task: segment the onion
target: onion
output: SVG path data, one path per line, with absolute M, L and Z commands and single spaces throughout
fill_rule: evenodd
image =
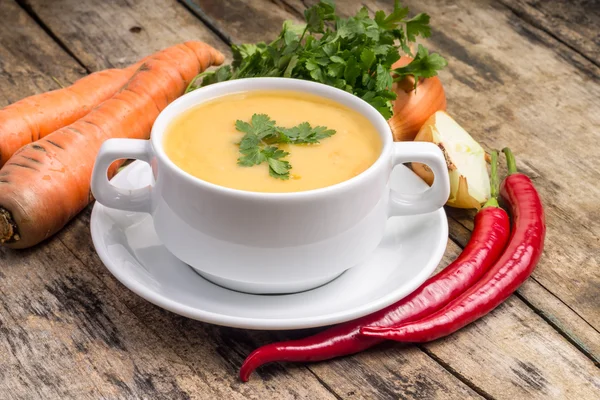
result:
M 490 198 L 490 183 L 487 169 L 486 154 L 483 148 L 453 119 L 445 111 L 437 111 L 424 124 L 416 136 L 415 141 L 425 141 L 435 143 L 442 149 L 448 166 L 451 190 L 447 205 L 458 208 L 478 208 Z M 413 171 L 430 185 L 433 183 L 434 175 L 426 165 L 418 163 L 412 163 Z
M 414 78 L 409 76 L 398 82 L 394 82 L 393 89 L 397 95 L 396 99 L 393 103 L 393 115 L 388 121 L 394 137 L 394 141 L 413 141 L 421 127 L 429 117 L 437 111 L 446 109 L 446 99 L 443 87 L 440 80 L 437 76 L 420 80 L 416 90 L 414 90 Z M 392 65 L 392 68 L 397 68 L 405 66 L 411 62 L 413 58 L 406 56 L 402 56 L 397 62 Z

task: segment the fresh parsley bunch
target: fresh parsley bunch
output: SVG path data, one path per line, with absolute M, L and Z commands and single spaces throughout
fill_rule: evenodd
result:
M 388 120 L 392 115 L 392 101 L 397 97 L 392 88 L 392 72 L 396 81 L 410 75 L 415 76 L 415 86 L 420 78 L 432 77 L 447 64 L 444 58 L 434 53 L 430 54 L 421 44 L 414 56 L 411 52 L 409 44 L 416 41 L 417 36 L 430 37 L 429 16 L 422 13 L 408 19 L 408 8 L 404 7 L 396 0 L 393 11 L 388 15 L 378 10 L 372 19 L 364 6 L 354 17 L 344 19 L 336 15 L 334 4 L 328 0 L 323 0 L 316 5 L 304 11 L 306 24 L 297 24 L 286 20 L 279 36 L 269 44 L 262 42 L 255 44 L 232 45 L 234 63 L 198 75 L 192 82 L 186 92 L 211 84 L 232 79 L 255 77 L 286 77 L 310 80 L 333 86 L 354 94 L 371 104 Z M 401 52 L 415 57 L 407 66 L 392 71 L 392 65 L 400 58 Z

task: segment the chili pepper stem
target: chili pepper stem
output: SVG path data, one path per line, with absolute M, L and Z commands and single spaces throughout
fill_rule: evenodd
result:
M 499 207 L 498 199 L 499 188 L 499 184 L 497 168 L 498 160 L 498 151 L 491 151 L 491 161 L 490 184 L 491 194 L 489 199 L 484 205 L 482 209 L 490 207 Z
M 507 161 L 508 173 L 510 175 L 517 173 L 516 161 L 514 156 L 511 150 L 507 147 L 506 147 L 502 150 L 504 153 Z

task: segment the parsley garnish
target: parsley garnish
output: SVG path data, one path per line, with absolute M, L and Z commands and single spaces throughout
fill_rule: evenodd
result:
M 395 69 L 394 72 L 397 76 L 396 80 L 399 80 L 406 76 L 412 75 L 415 79 L 415 89 L 419 78 L 428 78 L 437 75 L 437 70 L 442 69 L 447 63 L 441 56 L 435 53 L 429 54 L 427 49 L 419 44 L 417 53 L 413 61 L 409 64 L 407 66 Z
M 269 166 L 269 174 L 273 177 L 284 180 L 289 179 L 289 171 L 292 167 L 288 161 L 282 159 L 290 154 L 278 148 L 276 144 L 280 143 L 301 144 L 318 144 L 321 140 L 331 136 L 337 132 L 322 126 L 312 127 L 307 121 L 291 128 L 277 127 L 275 121 L 265 114 L 253 114 L 250 123 L 239 120 L 235 122 L 236 130 L 245 133 L 239 144 L 240 156 L 237 161 L 239 165 L 248 167 L 267 162 Z
M 304 11 L 305 24 L 296 24 L 290 21 L 285 22 L 278 37 L 270 43 L 232 45 L 234 63 L 198 75 L 187 88 L 187 92 L 210 84 L 239 78 L 258 77 L 289 77 L 310 80 L 330 85 L 354 94 L 371 104 L 387 119 L 392 116 L 392 101 L 397 97 L 392 88 L 393 80 L 400 80 L 409 75 L 415 77 L 415 87 L 419 79 L 433 76 L 447 64 L 439 54 L 431 54 L 420 44 L 413 61 L 405 67 L 392 70 L 392 66 L 400 57 L 401 52 L 412 56 L 410 45 L 419 37 L 430 37 L 429 15 L 421 13 L 409 19 L 409 10 L 396 1 L 392 12 L 388 15 L 383 11 L 377 11 L 372 19 L 364 6 L 354 17 L 342 18 L 335 14 L 335 5 L 329 0 L 323 0 Z

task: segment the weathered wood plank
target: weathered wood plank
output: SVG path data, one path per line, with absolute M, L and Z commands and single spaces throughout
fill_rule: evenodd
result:
M 394 398 L 459 399 L 464 399 L 483 396 L 490 398 L 484 391 L 471 382 L 466 382 L 469 386 L 449 387 L 445 376 L 450 374 L 439 365 L 432 364 L 428 356 L 416 347 L 387 343 L 356 355 L 314 364 L 309 364 L 308 368 L 312 371 L 331 388 L 345 397 L 353 399 L 390 399 Z M 436 272 L 446 267 L 460 253 L 460 248 L 449 239 L 445 255 Z
M 30 5 L 32 9 L 43 21 L 54 34 L 65 42 L 70 39 L 67 33 L 77 29 L 70 26 L 63 26 L 71 21 L 77 21 L 81 19 L 80 13 L 82 12 L 80 8 L 64 10 L 60 17 L 60 21 L 49 11 L 50 9 L 42 5 L 43 2 L 31 1 Z M 83 48 L 76 47 L 71 50 L 74 54 L 88 65 L 97 65 L 96 61 L 90 61 L 94 54 L 99 52 L 99 56 L 102 60 L 102 49 L 96 49 L 93 44 L 97 36 L 101 36 L 101 32 L 97 32 L 88 38 L 84 37 L 79 42 L 89 44 L 89 47 Z M 245 352 L 240 350 L 237 358 L 231 353 L 227 353 L 230 357 L 229 363 L 232 365 L 239 365 L 243 358 L 239 355 L 247 354 L 256 344 L 250 337 L 244 340 L 248 343 L 245 348 Z M 439 369 L 435 362 L 421 354 L 419 361 L 413 359 L 413 363 L 417 364 L 422 363 L 421 368 L 425 370 L 428 366 L 434 369 Z M 446 373 L 446 375 L 441 375 L 440 382 L 448 381 L 443 386 L 441 382 L 438 386 L 443 387 L 453 387 L 453 385 L 459 388 L 463 385 Z M 229 339 L 221 339 L 233 334 L 221 333 L 211 340 L 216 343 Z M 107 18 L 96 18 L 92 20 L 87 20 L 88 23 L 98 26 L 97 20 L 102 22 Z M 117 47 L 113 52 L 116 57 L 120 54 L 121 48 Z M 238 17 L 250 14 L 245 11 L 238 14 Z M 96 13 L 105 12 L 101 9 L 94 9 Z M 235 337 L 243 337 L 244 335 L 235 333 Z M 196 24 L 201 25 L 194 17 L 190 14 L 191 18 L 194 18 Z M 280 16 L 284 13 L 275 11 L 275 14 Z M 180 346 L 185 346 L 187 342 L 185 340 Z M 80 237 L 81 233 L 77 233 L 74 237 Z M 185 38 L 178 37 L 177 40 L 185 40 Z M 75 254 L 82 254 L 78 249 Z M 282 24 L 278 23 L 275 30 Z M 220 346 L 217 343 L 217 348 L 225 348 Z M 135 298 L 136 303 L 141 300 Z M 110 25 L 107 29 L 113 29 Z M 138 21 L 142 18 L 138 16 Z M 117 27 L 121 24 L 117 22 Z M 184 354 L 189 354 L 188 350 Z M 260 24 L 255 25 L 259 28 Z M 65 5 L 65 2 L 59 4 Z M 89 250 L 89 244 L 86 245 Z
M 50 2 L 42 0 L 24 0 L 32 12 L 40 18 L 50 31 L 68 47 L 70 51 L 90 69 L 94 71 L 111 67 L 121 67 L 135 62 L 142 57 L 161 49 L 188 40 L 199 40 L 208 43 L 225 52 L 229 49 L 216 35 L 201 23 L 182 5 L 175 0 L 119 0 L 104 2 L 93 2 L 66 0 L 58 0 Z
M 109 289 L 93 272 L 94 266 L 85 265 L 68 250 L 58 237 L 27 252 L 0 250 L 2 276 L 0 280 L 0 356 L 3 361 L 0 367 L 0 390 L 16 398 L 47 398 L 51 399 L 115 397 L 126 398 L 266 398 L 276 396 L 280 398 L 335 398 L 308 371 L 302 369 L 292 374 L 276 374 L 266 384 L 258 379 L 254 385 L 241 385 L 236 378 L 236 346 L 240 346 L 236 336 L 210 334 L 212 327 L 169 314 L 137 298 L 149 312 L 148 316 L 130 311 L 122 293 L 133 296 L 114 280 Z M 87 228 L 76 233 L 88 247 Z M 153 314 L 166 315 L 166 320 L 151 318 Z M 182 331 L 168 329 L 184 324 Z
M 513 399 L 518 398 L 537 399 L 560 398 L 575 398 L 594 399 L 600 390 L 600 373 L 590 360 L 581 356 L 573 346 L 562 338 L 556 331 L 537 316 L 517 298 L 513 296 L 486 317 L 468 326 L 456 334 L 441 340 L 423 346 L 437 357 L 447 363 L 457 372 L 471 381 L 475 382 L 494 398 Z
M 538 282 L 534 278 L 530 278 L 517 290 L 517 296 L 574 345 L 596 363 L 600 367 L 600 333 Z M 463 247 L 468 241 L 471 233 L 469 229 L 473 228 L 471 212 L 466 213 L 447 208 L 452 218 L 449 218 L 449 230 L 451 239 Z
M 505 127 L 498 121 L 498 117 L 507 118 L 507 114 L 519 113 L 521 107 L 529 107 L 530 98 L 511 97 L 510 103 L 505 104 L 507 96 L 512 95 L 521 91 L 517 74 L 524 74 L 527 79 L 542 86 L 549 86 L 544 77 L 538 77 L 519 64 L 520 58 L 513 57 L 510 65 L 494 65 L 493 60 L 500 58 L 503 51 L 509 51 L 504 47 L 500 46 L 487 35 L 482 33 L 483 40 L 491 41 L 484 46 L 473 43 L 472 34 L 468 45 L 458 42 L 453 38 L 436 31 L 429 45 L 440 50 L 451 59 L 452 65 L 441 77 L 448 83 L 447 88 L 450 99 L 455 99 L 450 111 L 480 140 L 489 147 L 499 147 L 507 143 L 517 143 L 522 145 L 516 147 L 521 160 L 520 167 L 538 182 L 539 174 L 534 171 L 532 165 L 537 165 L 539 154 L 526 148 L 521 142 L 524 140 L 533 143 L 537 146 L 544 145 L 544 139 L 539 139 L 533 135 L 521 137 L 507 133 L 511 128 Z M 472 382 L 477 382 L 483 391 L 499 397 L 505 397 L 502 384 L 492 379 L 484 381 L 482 385 L 476 375 L 484 366 L 491 376 L 495 376 L 511 387 L 512 393 L 532 395 L 528 383 L 519 378 L 517 373 L 510 369 L 504 369 L 505 365 L 514 364 L 519 362 L 528 363 L 538 369 L 547 381 L 551 383 L 549 392 L 570 393 L 579 387 L 562 378 L 557 371 L 567 371 L 565 375 L 573 373 L 587 391 L 582 393 L 589 395 L 593 393 L 594 387 L 585 384 L 589 373 L 596 380 L 598 375 L 592 364 L 547 324 L 539 318 L 522 302 L 517 299 L 513 299 L 498 310 L 508 309 L 502 313 L 498 311 L 486 318 L 486 323 L 494 325 L 494 318 L 505 319 L 497 323 L 510 325 L 521 323 L 524 317 L 531 318 L 534 322 L 524 328 L 531 336 L 537 331 L 552 333 L 552 342 L 556 341 L 558 350 L 563 348 L 567 355 L 553 354 L 540 354 L 533 352 L 514 353 L 504 348 L 510 347 L 510 341 L 520 341 L 519 336 L 507 332 L 489 333 L 490 337 L 480 333 L 469 339 L 482 343 L 482 347 L 487 347 L 483 353 L 478 367 L 470 366 L 471 370 L 460 370 L 455 367 L 460 364 L 465 353 L 452 351 L 452 345 L 446 345 L 447 351 L 440 360 L 451 368 L 456 369 Z M 503 10 L 498 10 L 484 4 L 474 11 L 466 12 L 466 3 L 461 6 L 435 7 L 430 4 L 415 4 L 414 10 L 419 11 L 424 10 L 432 14 L 435 28 L 453 33 L 454 22 L 459 18 L 471 18 L 465 23 L 470 29 L 474 26 L 481 30 L 494 31 L 488 25 L 494 24 L 494 29 L 508 30 L 508 34 L 513 36 L 511 42 L 527 47 L 528 42 L 523 42 L 506 22 L 498 28 L 496 18 L 501 22 L 508 18 Z M 593 358 L 600 337 L 595 329 L 546 290 L 522 291 L 522 296 L 533 296 L 528 304 L 544 305 L 544 312 L 559 323 L 553 325 L 558 329 L 572 323 L 577 325 L 577 330 L 566 331 L 566 335 L 579 341 L 580 347 L 588 347 Z M 205 12 L 218 23 L 221 29 L 236 41 L 243 41 L 244 33 L 228 27 L 235 26 L 229 14 L 209 13 L 211 7 L 205 7 Z M 578 74 L 578 70 L 563 62 L 555 60 L 551 50 L 534 48 L 539 63 L 543 63 L 546 58 L 554 59 L 555 68 L 563 74 Z M 488 97 L 500 97 L 495 99 L 502 106 L 496 106 L 497 119 L 491 126 L 498 130 L 502 129 L 503 135 L 498 135 L 488 127 L 489 123 L 482 117 L 486 114 L 488 102 L 482 100 L 484 91 Z M 549 216 L 550 228 L 555 230 L 554 237 L 549 237 L 547 242 L 550 249 L 562 229 L 554 220 L 554 215 L 562 215 L 569 203 L 557 208 L 549 207 Z M 552 274 L 552 270 L 558 263 L 563 269 L 565 275 L 575 273 L 569 265 L 561 265 L 554 259 L 547 260 L 547 256 L 540 265 L 540 270 L 546 265 L 544 277 Z M 508 119 L 510 126 L 529 127 L 528 132 L 532 132 L 529 113 L 519 118 Z M 296 12 L 288 14 L 290 18 L 298 17 L 306 2 L 286 1 L 287 6 L 297 6 Z M 554 179 L 549 179 L 550 182 L 539 183 L 544 198 L 555 198 L 554 193 L 543 190 L 554 184 Z M 468 228 L 472 229 L 472 214 L 464 213 L 456 220 L 462 220 Z M 586 372 L 580 373 L 578 368 L 567 368 L 572 363 L 571 356 L 585 367 Z M 546 368 L 549 358 L 564 365 L 565 369 Z M 366 4 L 372 9 L 389 8 L 389 4 L 370 2 Z M 317 373 L 332 388 L 339 383 L 324 378 L 322 374 L 329 370 L 324 368 Z M 357 7 L 351 7 L 350 2 L 343 2 L 342 12 L 353 13 Z M 268 40 L 269 36 L 263 32 L 257 32 L 250 35 L 258 40 Z M 553 137 L 558 137 L 556 127 L 565 121 L 563 114 L 561 120 L 554 119 L 554 128 Z M 505 364 L 496 369 L 492 360 L 497 358 L 504 359 Z M 262 15 L 279 16 L 280 11 L 265 10 Z M 568 248 L 564 239 L 557 243 L 554 249 Z M 566 143 L 561 143 L 563 152 L 576 151 Z M 591 267 L 587 272 L 592 280 L 598 277 Z M 559 287 L 557 291 L 570 295 L 575 292 Z M 463 40 L 467 35 L 467 28 L 464 33 L 458 32 L 457 36 Z M 235 7 L 238 3 L 251 4 L 257 8 L 256 2 L 237 1 Z M 285 17 L 278 16 L 272 23 L 280 23 Z M 591 110 L 580 107 L 580 111 L 583 115 Z M 432 356 L 438 357 L 439 349 L 432 350 Z M 550 99 L 550 97 L 543 98 L 535 99 L 541 103 Z M 593 301 L 587 305 L 592 313 L 596 311 L 592 306 Z M 468 229 L 463 235 L 464 244 L 468 238 Z M 477 53 L 471 54 L 470 47 L 477 48 Z M 570 250 L 575 256 L 582 249 Z M 545 337 L 535 336 L 536 340 L 545 341 Z M 444 15 L 439 11 L 433 12 L 434 8 L 444 10 Z M 462 337 L 467 334 L 461 332 L 455 337 Z M 202 0 L 196 1 L 201 6 L 206 3 Z M 535 281 L 530 281 L 527 286 L 536 285 Z M 588 96 L 587 101 L 593 103 L 594 99 Z M 579 79 L 584 80 L 588 77 L 579 75 Z M 441 34 L 443 39 L 434 39 Z M 430 351 L 429 347 L 425 347 L 425 351 Z M 546 120 L 545 126 L 550 128 Z M 270 6 L 265 1 L 264 6 Z M 452 16 L 446 16 L 451 11 Z
M 336 398 L 304 367 L 289 377 L 279 373 L 266 383 L 257 379 L 254 385 L 240 385 L 236 377 L 237 364 L 217 354 L 235 351 L 236 337 L 223 335 L 224 339 L 204 333 L 205 325 L 193 321 L 196 339 L 188 343 L 182 331 L 155 329 L 164 333 L 159 336 L 147 328 L 151 321 L 132 313 L 123 301 L 122 292 L 135 297 L 110 277 L 110 288 L 92 272 L 94 268 L 105 270 L 97 260 L 92 266 L 84 265 L 57 237 L 28 251 L 0 250 L 0 398 L 21 399 L 62 399 L 135 398 L 157 399 L 272 398 Z M 72 82 L 83 74 L 77 63 L 65 53 L 13 2 L 1 1 L 0 6 L 0 93 L 0 106 L 40 91 L 55 88 L 51 75 L 65 83 Z M 89 208 L 80 218 L 83 222 L 71 224 L 67 230 L 78 227 L 74 235 L 88 252 L 93 251 L 89 234 Z M 139 299 L 135 299 L 153 314 L 163 314 L 173 319 L 165 321 L 165 326 L 178 325 L 185 319 L 163 311 Z M 20 48 L 24 43 L 28 45 L 28 53 Z M 182 347 L 179 342 L 187 343 L 181 357 Z
M 533 275 L 536 280 L 565 303 L 597 330 L 600 328 L 600 311 L 597 306 L 600 286 L 599 259 L 600 217 L 597 213 L 600 188 L 594 183 L 600 181 L 600 169 L 591 161 L 600 123 L 600 86 L 580 71 L 554 55 L 553 51 L 529 41 L 512 28 L 511 14 L 478 3 L 478 7 L 471 6 L 470 13 L 465 13 L 456 8 L 450 8 L 442 14 L 436 6 L 424 8 L 443 26 L 451 23 L 460 17 L 465 22 L 457 27 L 452 38 L 437 31 L 431 43 L 452 58 L 445 80 L 449 96 L 449 107 L 454 116 L 488 148 L 500 148 L 509 144 L 517 154 L 519 168 L 533 178 L 545 204 L 548 227 L 545 254 Z M 479 46 L 468 43 L 474 36 L 470 30 L 462 28 L 467 25 L 478 27 Z M 496 32 L 501 29 L 505 31 L 501 43 Z M 557 160 L 563 160 L 560 168 L 556 168 Z M 507 48 L 503 43 L 512 43 Z M 526 59 L 518 54 L 527 54 Z
M 0 6 L 0 15 L 2 20 L 10 20 L 15 23 L 0 23 L 0 107 L 16 101 L 28 95 L 39 93 L 60 88 L 57 81 L 63 84 L 71 83 L 84 75 L 85 71 L 70 57 L 61 50 L 58 45 L 48 38 L 41 28 L 39 28 L 17 4 L 11 1 L 1 1 Z M 19 91 L 13 88 L 19 82 Z
M 57 239 L 30 251 L 20 252 L 1 250 L 3 272 L 0 281 L 0 323 L 2 331 L 0 351 L 2 378 L 0 382 L 3 394 L 10 398 L 47 398 L 51 399 L 142 396 L 186 398 L 186 393 L 201 389 L 191 371 L 167 351 L 160 351 L 163 345 L 154 337 L 146 333 L 143 325 L 128 313 L 115 297 L 106 296 L 105 291 Z M 183 378 L 192 379 L 189 386 L 183 388 L 177 381 Z
M 195 375 L 208 379 L 217 388 L 210 388 L 210 395 L 200 396 L 210 398 L 226 396 L 237 397 L 238 390 L 244 397 L 263 398 L 267 396 L 308 398 L 312 397 L 325 398 L 332 395 L 304 368 L 293 366 L 294 374 L 288 374 L 287 369 L 275 366 L 270 369 L 278 372 L 276 377 L 267 370 L 262 372 L 264 380 L 255 380 L 249 385 L 240 385 L 236 380 L 237 369 L 243 358 L 258 342 L 254 337 L 260 337 L 261 333 L 251 333 L 216 327 L 189 320 L 160 310 L 127 291 L 107 273 L 93 252 L 88 234 L 89 210 L 68 227 L 59 237 L 48 244 L 59 246 L 62 239 L 81 262 L 68 260 L 86 271 L 73 272 L 74 276 L 81 273 L 90 281 L 85 284 L 77 284 L 78 290 L 99 284 L 89 274 L 85 255 L 88 254 L 111 292 L 117 293 L 119 299 L 127 298 L 125 305 L 147 325 L 156 324 L 156 336 L 164 340 L 163 346 L 168 347 L 168 358 L 191 369 L 176 373 L 182 381 L 194 383 L 199 379 Z M 142 388 L 138 388 L 120 371 L 111 370 L 106 381 L 101 376 L 87 377 L 95 382 L 95 389 L 99 395 L 107 395 L 104 387 L 117 385 L 122 391 L 116 394 L 123 396 L 156 396 L 156 393 L 145 393 Z M 420 366 L 423 373 L 432 366 L 437 368 L 436 386 L 442 394 L 444 389 L 458 393 L 469 393 L 468 389 L 420 352 L 420 359 L 411 360 L 411 365 Z M 85 396 L 80 387 L 68 387 L 54 396 L 69 397 Z M 402 386 L 416 392 L 425 385 L 422 381 L 416 380 L 419 387 L 406 383 Z M 36 250 L 27 256 L 32 264 L 36 264 L 35 257 L 44 255 Z M 19 282 L 25 293 L 33 291 L 29 282 Z M 165 376 L 170 370 L 168 364 L 159 360 L 154 364 L 166 370 Z M 97 295 L 92 300 L 99 308 L 106 302 Z M 130 318 L 129 310 L 117 307 L 117 311 Z M 65 363 L 72 362 L 72 355 L 65 351 Z M 74 301 L 64 293 L 60 296 L 63 301 Z M 104 334 L 105 327 L 95 326 L 99 334 Z M 8 382 L 23 390 L 24 395 L 29 392 L 14 382 Z M 207 387 L 199 387 L 195 392 L 207 392 Z M 66 260 L 56 259 L 56 268 Z M 302 384 L 293 384 L 300 374 Z M 281 386 L 276 383 L 282 379 L 289 381 Z M 220 388 L 233 386 L 233 392 Z M 10 325 L 21 326 L 20 320 Z M 20 254 L 8 252 L 11 257 Z M 61 369 L 57 368 L 56 374 L 62 373 Z M 186 396 L 192 392 L 184 389 Z M 43 393 L 52 399 L 54 395 Z M 153 333 L 149 333 L 151 338 L 156 339 Z M 30 299 L 21 302 L 36 302 Z M 165 380 L 170 381 L 170 377 L 166 375 Z M 90 69 L 96 68 L 90 63 Z M 87 294 L 79 297 L 91 297 Z M 75 319 L 73 324 L 80 324 Z M 118 338 L 121 342 L 127 339 Z
M 194 0 L 179 0 L 184 4 L 198 17 L 202 19 L 209 18 L 211 23 L 233 43 L 252 43 L 272 40 L 280 33 L 282 24 L 286 19 L 290 19 L 290 13 L 283 8 L 284 3 L 280 3 L 282 7 L 273 6 L 272 2 L 268 0 L 248 1 L 229 1 L 217 2 L 204 0 L 200 1 Z M 226 27 L 222 26 L 223 21 L 227 23 Z
M 600 66 L 600 5 L 597 1 L 575 0 L 557 0 L 551 1 L 529 0 L 498 0 L 509 8 L 518 16 L 534 26 L 542 30 L 587 58 L 597 66 Z
M 149 325 L 158 323 L 168 328 L 163 331 L 157 328 L 160 332 L 149 332 L 145 329 L 144 334 L 152 336 L 150 341 L 158 341 L 159 361 L 168 366 L 169 362 L 189 366 L 188 370 L 182 367 L 183 374 L 180 380 L 189 383 L 196 376 L 200 376 L 200 381 L 194 395 L 200 397 L 210 398 L 212 396 L 255 397 L 277 395 L 278 398 L 293 397 L 318 397 L 330 395 L 330 392 L 311 394 L 306 388 L 315 388 L 307 384 L 298 392 L 295 387 L 289 386 L 298 378 L 298 374 L 302 374 L 300 380 L 307 381 L 313 377 L 304 373 L 305 369 L 300 367 L 292 367 L 293 371 L 276 366 L 263 372 L 265 381 L 257 381 L 250 385 L 234 385 L 233 391 L 222 391 L 222 387 L 230 383 L 231 373 L 235 371 L 244 354 L 259 342 L 270 341 L 266 334 L 257 334 L 248 339 L 245 332 L 209 326 L 175 316 L 152 306 L 125 290 L 109 276 L 107 272 L 98 264 L 98 260 L 91 262 L 86 260 L 81 254 L 85 254 L 84 249 L 90 252 L 90 259 L 95 257 L 91 250 L 89 240 L 81 240 L 87 236 L 87 226 L 83 216 L 62 233 L 60 238 L 77 256 L 83 260 L 84 264 L 78 264 L 71 260 L 66 265 L 74 264 L 87 266 L 71 274 L 81 280 L 81 274 L 91 281 L 83 284 L 86 288 L 91 287 L 109 297 L 106 307 L 111 320 L 116 320 L 118 326 L 132 324 L 137 326 L 136 317 Z M 589 376 L 592 380 L 596 376 L 589 372 L 589 365 L 574 353 L 572 347 L 564 341 L 560 342 L 560 338 L 546 325 L 538 319 L 525 307 L 515 299 L 504 306 L 509 308 L 508 318 L 502 314 L 507 321 L 503 324 L 509 326 L 519 319 L 519 313 L 525 313 L 520 317 L 526 322 L 532 320 L 537 321 L 534 325 L 529 327 L 524 331 L 526 335 L 530 334 L 529 329 L 537 329 L 538 325 L 542 325 L 543 338 L 547 338 L 550 347 L 556 341 L 561 343 L 557 352 L 561 355 L 556 362 L 562 367 L 565 358 L 571 360 L 572 357 L 575 361 L 572 367 L 565 369 L 565 376 L 570 377 L 574 369 L 580 370 L 581 375 L 574 377 L 574 384 L 580 384 L 585 388 L 579 392 L 564 384 L 559 385 L 558 389 L 562 392 L 556 392 L 557 368 L 541 369 L 535 363 L 533 370 L 528 364 L 525 373 L 514 366 L 514 361 L 520 357 L 515 358 L 515 353 L 505 353 L 501 352 L 501 346 L 509 346 L 520 337 L 511 336 L 509 331 L 504 341 L 495 339 L 488 341 L 492 344 L 481 340 L 481 335 L 477 335 L 467 338 L 480 347 L 475 354 L 488 353 L 492 355 L 484 361 L 494 360 L 498 355 L 505 356 L 503 368 L 509 365 L 515 368 L 517 372 L 507 370 L 497 376 L 493 376 L 496 372 L 493 368 L 488 371 L 482 380 L 487 391 L 487 386 L 499 387 L 498 382 L 508 377 L 511 384 L 510 394 L 530 394 L 530 389 L 526 385 L 533 386 L 527 379 L 537 383 L 535 371 L 550 383 L 543 388 L 538 390 L 538 395 L 550 393 L 562 393 L 571 396 L 585 397 L 588 392 L 583 391 L 588 387 L 593 389 L 596 381 L 586 381 L 582 377 Z M 406 370 L 399 367 L 395 362 L 396 356 L 391 359 L 382 362 L 396 373 L 400 370 L 412 376 L 410 385 L 405 387 L 401 384 L 403 375 L 396 382 L 391 374 L 378 370 L 373 376 L 385 383 L 385 387 L 394 396 L 400 397 L 399 393 L 406 392 L 411 393 L 410 397 L 417 397 L 419 392 L 418 384 L 427 380 L 419 377 L 414 378 L 413 374 L 418 373 L 419 368 Z M 335 382 L 335 386 L 332 387 L 336 395 L 342 397 L 353 397 L 357 395 L 351 393 L 354 387 L 364 388 L 364 380 L 360 379 L 362 375 L 358 367 L 350 375 L 356 382 L 355 384 L 349 383 L 350 379 L 336 380 L 336 375 L 344 377 L 344 365 L 337 369 L 329 369 L 329 362 L 317 365 L 313 370 L 320 378 L 324 374 L 330 373 L 325 383 Z M 463 365 L 456 358 L 457 349 L 470 348 L 463 343 L 455 349 L 452 345 L 440 348 L 425 348 L 435 357 L 439 357 L 440 361 L 448 364 L 470 380 L 479 382 L 476 373 L 482 370 L 482 361 L 478 360 L 471 365 L 467 363 Z M 346 359 L 339 361 L 355 364 L 358 357 L 365 365 L 365 369 L 370 370 L 380 363 L 372 359 L 369 352 L 359 356 Z M 547 353 L 542 355 L 547 358 L 539 357 L 535 360 L 547 360 L 556 355 L 553 349 L 542 347 Z M 451 391 L 470 393 L 463 387 L 457 386 L 451 379 L 443 378 L 451 383 Z M 116 394 L 125 397 L 141 396 L 143 392 L 131 392 L 123 391 Z M 375 385 L 371 385 L 361 391 L 357 392 L 359 396 L 369 397 L 370 391 Z M 102 285 L 98 283 L 95 278 L 85 276 L 85 272 L 89 270 L 101 277 Z M 46 388 L 42 382 L 39 380 L 35 382 L 43 386 L 48 391 L 50 398 L 60 396 L 58 392 L 52 392 L 53 388 Z M 137 339 L 136 334 L 127 331 L 118 337 L 124 336 L 124 340 Z M 100 393 L 107 397 L 114 396 L 105 392 L 96 392 L 88 388 L 90 395 L 96 396 Z M 205 383 L 203 379 L 214 380 L 214 385 L 219 391 L 215 391 L 212 385 Z M 135 387 L 135 378 L 127 382 L 126 387 Z M 177 396 L 177 392 L 164 391 L 164 396 Z M 389 346 L 404 354 L 405 350 L 398 346 Z M 279 381 L 282 374 L 290 374 L 289 379 Z M 536 344 L 539 337 L 526 342 L 531 345 Z M 57 276 L 63 277 L 62 270 L 52 272 Z M 52 247 L 49 254 L 62 251 Z M 35 291 L 38 287 L 34 285 L 25 287 Z M 415 356 L 411 353 L 408 363 L 412 363 Z M 500 397 L 509 397 L 501 393 L 491 392 Z M 154 375 L 149 382 L 154 382 L 159 379 Z M 494 336 L 496 332 L 490 330 L 487 334 Z M 423 370 L 426 374 L 430 372 L 429 366 Z M 60 258 L 55 264 L 66 263 Z M 292 388 L 288 391 L 282 391 L 285 386 Z M 222 358 L 217 361 L 214 360 L 217 354 Z M 16 381 L 15 385 L 23 387 L 22 383 Z M 124 301 L 126 307 L 120 305 L 119 301 Z M 76 365 L 86 370 L 82 363 Z M 177 336 L 173 343 L 171 335 Z M 167 377 L 168 386 L 173 386 Z M 46 264 L 42 264 L 42 268 L 49 268 Z M 23 301 L 31 303 L 31 298 Z M 109 288 L 108 293 L 102 284 Z M 262 392 L 263 387 L 270 391 Z M 528 354 L 524 359 L 534 356 Z M 69 229 L 74 229 L 73 233 L 69 233 Z M 71 297 L 71 288 L 67 297 Z M 70 288 L 68 280 L 65 285 Z M 495 327 L 495 322 L 489 323 Z M 325 372 L 316 369 L 323 368 Z M 391 379 L 392 383 L 384 380 Z M 250 343 L 243 343 L 247 339 Z M 52 268 L 61 268 L 57 265 Z M 107 329 L 98 329 L 102 332 Z M 6 344 L 5 349 L 11 346 Z M 487 320 L 492 321 L 493 316 Z M 210 371 L 211 376 L 205 371 Z M 24 284 L 21 280 L 18 284 Z M 18 320 L 18 316 L 12 320 Z M 461 337 L 462 333 L 455 337 Z M 147 358 L 154 362 L 153 358 Z M 149 370 L 149 366 L 143 366 Z M 102 380 L 98 380 L 102 386 Z M 80 222 L 82 226 L 77 227 Z M 208 367 L 205 360 L 209 362 Z M 511 379 L 517 381 L 512 383 Z M 412 352 L 416 352 L 413 347 Z M 7 322 L 2 323 L 6 326 Z M 385 352 L 389 351 L 386 347 Z M 31 269 L 30 265 L 27 270 Z M 217 373 L 213 374 L 216 369 Z

